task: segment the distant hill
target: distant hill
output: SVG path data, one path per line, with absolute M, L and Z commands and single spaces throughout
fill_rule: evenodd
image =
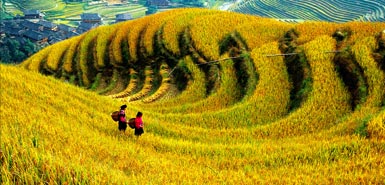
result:
M 57 6 L 57 3 L 61 3 L 64 1 L 60 0 L 32 0 L 34 1 L 28 0 L 2 0 L 7 4 L 13 4 L 17 7 L 21 9 L 33 9 L 46 10 L 54 8 Z
M 90 3 L 86 2 L 75 2 L 67 3 L 63 0 L 45 0 L 25 1 L 9 0 L 5 0 L 1 5 L 2 10 L 2 14 L 4 18 L 9 18 L 13 17 L 17 15 L 23 15 L 23 11 L 26 10 L 37 9 L 45 14 L 45 19 L 51 21 L 55 23 L 61 23 L 70 25 L 77 26 L 79 20 L 82 13 L 97 13 L 101 15 L 105 23 L 109 23 L 114 22 L 116 14 L 126 13 L 130 13 L 132 16 L 132 18 L 137 18 L 142 17 L 146 15 L 147 7 L 139 4 L 135 4 L 123 3 L 117 4 L 116 0 L 110 3 L 107 1 L 102 1 Z
M 317 1 L 311 0 L 295 0 L 297 1 L 289 0 L 241 0 L 228 9 L 231 11 L 268 17 L 280 19 L 318 20 L 336 22 L 344 22 L 356 20 L 365 21 L 385 21 L 385 0 L 369 0 L 365 1 L 359 0 L 341 0 L 337 1 L 331 0 L 321 0 Z

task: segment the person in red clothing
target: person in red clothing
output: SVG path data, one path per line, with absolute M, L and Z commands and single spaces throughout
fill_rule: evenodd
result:
M 123 131 L 123 133 L 124 133 L 127 127 L 127 122 L 125 112 L 126 107 L 127 109 L 127 105 L 122 105 L 118 115 L 119 119 L 119 122 L 118 127 L 119 131 Z
M 135 119 L 135 135 L 138 137 L 144 133 L 143 127 L 142 112 L 138 112 Z

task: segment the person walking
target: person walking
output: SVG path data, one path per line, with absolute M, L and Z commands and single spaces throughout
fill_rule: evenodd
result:
M 135 119 L 135 134 L 137 137 L 137 138 L 143 134 L 144 132 L 143 128 L 144 124 L 143 125 L 142 114 L 143 116 L 142 112 L 138 112 Z
M 124 134 L 127 127 L 127 122 L 125 112 L 126 107 L 127 109 L 127 105 L 122 105 L 121 107 L 118 115 L 119 123 L 118 127 L 119 131 L 123 131 Z

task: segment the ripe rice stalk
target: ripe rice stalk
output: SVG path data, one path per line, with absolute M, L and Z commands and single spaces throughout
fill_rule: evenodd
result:
M 162 36 L 164 40 L 165 47 L 174 54 L 179 55 L 181 54 L 180 48 L 179 48 L 181 44 L 182 44 L 180 39 L 185 30 L 189 25 L 191 20 L 195 18 L 196 16 L 200 16 L 208 14 L 212 14 L 219 13 L 216 11 L 208 11 L 204 9 L 197 9 L 193 11 L 186 11 L 186 13 L 184 13 L 165 22 L 164 25 L 162 32 Z
M 97 62 L 94 63 L 96 69 L 100 70 L 106 67 L 111 61 L 106 61 L 110 52 L 108 47 L 112 41 L 113 38 L 115 38 L 115 34 L 119 27 L 118 25 L 113 25 L 115 26 L 110 26 L 106 27 L 98 34 L 96 42 L 96 56 L 93 57 L 96 58 Z
M 134 69 L 131 68 L 130 71 L 130 79 L 126 88 L 126 89 L 121 92 L 115 94 L 109 95 L 109 97 L 116 98 L 124 98 L 132 94 L 137 87 L 138 80 L 137 73 Z
M 124 99 L 123 101 L 127 101 L 127 102 L 140 100 L 149 94 L 152 88 L 153 76 L 153 71 L 151 67 L 150 66 L 146 66 L 145 71 L 145 79 L 144 84 L 141 90 L 138 92 Z
M 78 68 L 77 70 L 79 79 L 85 87 L 89 87 L 92 82 L 91 81 L 94 76 L 95 69 L 93 64 L 95 59 L 93 58 L 95 49 L 95 41 L 100 31 L 103 30 L 103 27 L 99 27 L 90 31 L 83 39 L 79 46 L 79 52 L 78 50 L 79 57 Z
M 110 33 L 114 35 L 112 35 L 112 39 L 110 47 L 111 54 L 113 57 L 112 61 L 112 65 L 117 66 L 119 66 L 123 64 L 123 58 L 122 54 L 123 50 L 122 46 L 124 46 L 124 43 L 128 43 L 127 40 L 127 38 L 130 32 L 130 28 L 133 27 L 132 21 L 127 22 L 121 23 L 119 25 L 121 26 L 117 27 L 116 26 L 116 30 Z M 128 55 L 128 50 L 127 53 Z
M 52 70 L 53 71 L 57 71 L 60 66 L 61 68 L 62 59 L 67 49 L 70 44 L 69 40 L 65 40 L 65 41 L 58 43 L 55 48 L 54 46 L 50 52 L 50 54 L 47 58 L 47 62 L 46 64 L 48 69 Z
M 312 133 L 322 129 L 328 128 L 338 123 L 341 116 L 349 113 L 349 95 L 342 82 L 339 78 L 332 62 L 334 53 L 325 53 L 324 51 L 333 51 L 335 46 L 335 41 L 331 38 L 327 36 L 322 36 L 304 45 L 304 50 L 311 68 L 313 83 L 312 91 L 307 101 L 297 110 L 289 115 L 285 118 L 256 130 L 256 134 L 266 137 L 267 136 L 284 137 L 296 135 L 301 135 L 307 133 Z
M 170 88 L 171 84 L 170 83 L 171 80 L 168 74 L 169 74 L 170 70 L 167 64 L 163 63 L 162 64 L 160 67 L 160 72 L 159 72 L 162 77 L 161 85 L 160 86 L 156 91 L 155 93 L 150 96 L 143 99 L 142 102 L 146 103 L 150 103 L 155 101 L 165 95 Z
M 379 139 L 377 140 L 384 141 L 385 139 L 385 124 L 384 126 L 385 120 L 385 112 L 383 109 L 380 113 L 371 120 L 369 121 L 367 130 L 368 130 L 369 137 L 375 139 Z
M 63 71 L 66 73 L 72 74 L 74 71 L 75 65 L 75 58 L 78 47 L 85 35 L 84 34 L 82 35 L 71 38 L 70 39 L 71 44 L 67 50 L 63 58 L 64 62 L 63 63 Z
M 32 71 L 39 72 L 42 68 L 43 66 L 46 62 L 50 52 L 53 47 L 54 46 L 50 46 L 45 48 L 39 52 L 35 54 L 31 57 L 31 61 L 29 62 L 28 69 Z

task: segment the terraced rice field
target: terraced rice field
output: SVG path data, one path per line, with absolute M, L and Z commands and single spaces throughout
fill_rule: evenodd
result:
M 61 0 L 50 0 L 28 1 L 24 1 L 6 0 L 4 5 L 5 6 L 1 5 L 5 12 L 13 16 L 19 15 L 23 15 L 22 10 L 29 10 L 34 9 L 39 10 L 45 14 L 45 19 L 55 22 L 60 23 L 68 24 L 76 26 L 78 21 L 80 21 L 80 15 L 83 13 L 99 13 L 103 19 L 106 24 L 111 23 L 115 21 L 115 15 L 122 13 L 131 13 L 133 18 L 137 18 L 145 16 L 145 12 L 147 11 L 147 8 L 141 5 L 137 4 L 124 4 L 119 6 L 112 4 L 91 4 L 84 2 L 65 3 Z
M 320 1 L 302 0 L 241 0 L 228 9 L 231 11 L 279 19 L 312 20 L 318 20 L 334 22 L 361 21 L 381 22 L 385 21 L 385 0 L 370 0 L 366 1 L 358 0 L 346 0 L 338 1 L 324 0 Z
M 110 26 L 99 27 L 84 34 L 45 48 L 17 66 L 0 65 L 1 102 L 0 147 L 0 184 L 67 184 L 346 184 L 382 184 L 385 180 L 385 90 L 385 29 L 385 23 L 364 23 L 356 22 L 342 23 L 310 22 L 290 24 L 271 19 L 236 13 L 201 9 L 177 9 Z M 119 134 L 116 123 L 111 120 L 110 113 L 118 109 L 123 104 L 127 104 L 126 116 L 133 117 L 139 111 L 144 113 L 145 134 L 136 139 L 131 129 Z

